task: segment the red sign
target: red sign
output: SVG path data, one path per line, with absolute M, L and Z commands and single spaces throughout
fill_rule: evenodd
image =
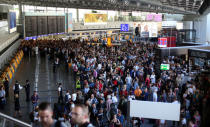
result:
M 167 38 L 158 38 L 158 46 L 161 47 L 167 47 Z

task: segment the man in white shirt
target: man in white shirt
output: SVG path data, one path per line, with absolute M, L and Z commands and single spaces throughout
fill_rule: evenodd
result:
M 101 70 L 102 66 L 101 63 L 99 63 L 97 69 L 100 70 Z
M 59 83 L 58 92 L 58 103 L 63 103 L 63 92 L 62 85 L 63 84 Z
M 157 91 L 156 89 L 153 93 L 153 101 L 156 102 L 157 102 L 158 96 L 157 95 Z
M 126 80 L 127 90 L 129 91 L 131 86 L 132 80 L 131 76 L 129 75 L 131 74 L 128 74 L 125 80 Z

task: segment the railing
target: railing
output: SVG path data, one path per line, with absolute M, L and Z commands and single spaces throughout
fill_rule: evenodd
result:
M 9 124 L 18 125 L 22 127 L 33 127 L 31 125 L 26 123 L 14 118 L 9 116 L 2 113 L 0 113 L 0 127 L 4 127 L 11 126 L 7 124 Z

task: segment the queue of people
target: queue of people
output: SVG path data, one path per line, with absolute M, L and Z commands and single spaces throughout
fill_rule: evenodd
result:
M 49 60 L 53 61 L 53 72 L 56 73 L 59 66 L 66 66 L 66 72 L 73 71 L 76 82 L 75 84 L 68 84 L 73 86 L 77 89 L 74 91 L 67 90 L 65 94 L 62 88 L 62 84 L 58 82 L 58 103 L 62 105 L 62 108 L 54 109 L 54 117 L 70 126 L 74 126 L 80 123 L 80 114 L 75 112 L 76 105 L 81 104 L 85 104 L 88 108 L 90 113 L 84 118 L 89 118 L 87 123 L 91 123 L 95 126 L 102 127 L 116 127 L 137 126 L 142 126 L 140 125 L 146 121 L 142 118 L 132 118 L 128 119 L 127 106 L 127 101 L 136 99 L 134 100 L 150 101 L 170 103 L 181 103 L 180 119 L 181 118 L 180 122 L 173 122 L 172 126 L 186 126 L 197 127 L 201 125 L 203 100 L 207 97 L 201 84 L 201 81 L 197 75 L 191 75 L 188 69 L 187 61 L 183 58 L 172 56 L 167 57 L 162 60 L 156 57 L 155 50 L 158 46 L 153 43 L 124 43 L 119 46 L 110 47 L 87 44 L 87 42 L 78 40 L 68 40 L 64 42 L 63 40 L 30 40 L 28 41 L 23 41 L 20 47 L 24 50 L 25 54 L 33 55 L 37 54 L 35 50 L 37 46 L 41 55 L 47 54 Z M 34 114 L 34 121 L 40 121 L 41 116 L 39 110 L 41 110 L 36 100 L 33 104 Z M 151 123 L 157 126 L 168 126 L 169 123 L 164 120 L 150 120 Z M 165 64 L 170 64 L 170 70 L 166 71 L 161 71 L 156 61 L 160 61 Z M 19 93 L 18 86 L 14 85 L 14 92 L 18 95 Z M 87 114 L 86 108 L 81 106 L 83 113 Z M 75 120 L 76 115 L 78 119 Z

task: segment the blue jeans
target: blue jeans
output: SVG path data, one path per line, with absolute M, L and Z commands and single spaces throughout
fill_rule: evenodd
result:
M 34 103 L 32 103 L 33 109 L 34 111 L 35 109 L 38 105 L 38 103 L 36 102 Z

